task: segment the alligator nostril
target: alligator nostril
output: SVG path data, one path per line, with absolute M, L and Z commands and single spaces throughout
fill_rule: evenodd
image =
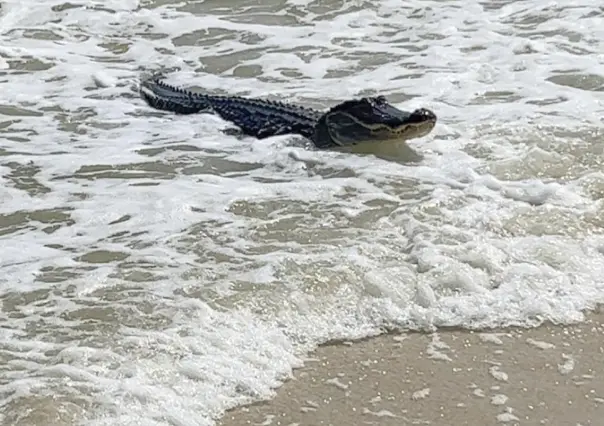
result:
M 437 118 L 434 112 L 425 108 L 419 108 L 412 113 L 412 119 L 419 121 L 429 121 L 436 120 Z

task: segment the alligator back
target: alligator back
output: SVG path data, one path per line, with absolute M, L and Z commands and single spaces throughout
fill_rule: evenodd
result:
M 244 134 L 260 139 L 278 135 L 293 134 L 298 134 L 308 138 L 313 138 L 315 125 L 322 113 L 308 108 L 268 100 L 238 97 L 239 96 L 222 96 L 197 93 L 163 83 L 158 77 L 141 82 L 141 95 L 146 102 L 154 108 L 181 114 L 208 113 L 215 113 L 225 120 L 230 121 L 241 129 Z

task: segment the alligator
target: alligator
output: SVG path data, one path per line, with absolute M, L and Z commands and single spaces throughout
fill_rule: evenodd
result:
M 319 149 L 327 149 L 354 146 L 366 142 L 403 141 L 423 137 L 430 133 L 436 124 L 437 116 L 430 110 L 423 107 L 410 112 L 401 110 L 390 104 L 384 96 L 364 97 L 345 101 L 323 111 L 277 101 L 262 99 L 199 93 L 165 83 L 162 76 L 154 76 L 141 81 L 140 92 L 143 99 L 153 108 L 180 114 L 215 113 L 223 119 L 236 125 L 244 135 L 262 139 L 274 136 L 292 134 L 300 135 L 309 140 Z

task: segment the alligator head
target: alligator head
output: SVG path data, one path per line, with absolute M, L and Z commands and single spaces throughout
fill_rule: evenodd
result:
M 315 128 L 314 141 L 318 147 L 351 146 L 363 143 L 409 140 L 422 137 L 430 133 L 436 124 L 437 117 L 432 111 L 423 108 L 410 112 L 400 110 L 390 104 L 384 96 L 346 101 L 333 107 L 319 118 Z

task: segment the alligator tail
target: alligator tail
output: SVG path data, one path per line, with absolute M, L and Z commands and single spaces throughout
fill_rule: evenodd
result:
M 162 82 L 161 77 L 155 76 L 141 82 L 140 87 L 140 92 L 141 96 L 149 106 L 159 110 L 167 111 L 179 114 L 192 114 L 204 112 L 208 112 L 212 109 L 208 101 L 204 96 L 179 88 L 172 86 Z

